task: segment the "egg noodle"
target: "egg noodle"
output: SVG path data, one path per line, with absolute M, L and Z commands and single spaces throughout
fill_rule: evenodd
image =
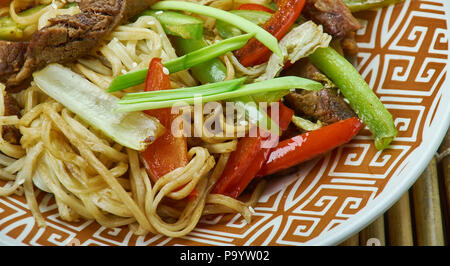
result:
M 150 233 L 176 237 L 184 236 L 193 230 L 203 215 L 233 213 L 240 213 L 249 222 L 255 205 L 264 188 L 263 180 L 258 184 L 246 203 L 227 196 L 209 193 L 225 168 L 229 155 L 237 147 L 237 137 L 227 137 L 207 133 L 201 124 L 193 124 L 192 129 L 201 132 L 200 137 L 188 139 L 189 163 L 184 167 L 176 169 L 154 182 L 148 175 L 138 152 L 119 145 L 82 121 L 62 105 L 46 95 L 32 82 L 30 87 L 14 95 L 22 110 L 22 116 L 5 116 L 4 97 L 0 97 L 0 125 L 16 126 L 22 135 L 20 145 L 13 145 L 4 140 L 0 133 L 0 177 L 4 185 L 0 189 L 0 197 L 15 194 L 24 195 L 38 226 L 45 226 L 45 219 L 40 212 L 36 196 L 36 188 L 54 195 L 60 218 L 71 223 L 83 219 L 94 219 L 103 226 L 111 228 L 128 225 L 133 232 L 140 235 Z M 147 67 L 152 58 L 157 57 L 167 60 L 177 58 L 176 53 L 158 20 L 150 16 L 142 16 L 135 22 L 117 27 L 92 54 L 66 65 L 105 91 L 116 76 Z M 8 8 L 0 9 L 0 14 L 9 14 L 15 22 L 26 26 L 28 36 L 46 25 L 50 18 L 63 14 L 75 14 L 79 11 L 78 7 L 60 8 L 66 3 L 61 1 L 13 0 Z M 227 68 L 227 79 L 233 79 L 241 75 L 258 76 L 264 71 L 265 65 L 254 68 L 244 68 L 230 52 L 221 58 Z M 219 110 L 205 116 L 203 120 L 218 119 L 224 131 L 232 131 L 234 136 L 247 131 L 249 126 L 238 126 L 227 124 L 223 111 Z M 173 88 L 198 85 L 197 81 L 186 71 L 170 75 Z M 227 10 L 247 1 L 220 0 L 216 1 L 194 1 L 199 3 Z M 16 12 L 20 6 L 30 5 L 47 4 L 42 10 L 29 16 L 19 16 Z M 114 94 L 119 97 L 125 93 L 144 89 L 141 85 Z M 206 27 L 213 27 L 215 20 L 203 17 Z M 218 40 L 217 34 L 207 40 L 212 43 Z M 5 87 L 0 83 L 0 91 L 5 95 Z M 199 194 L 195 197 L 189 197 L 194 190 Z M 259 4 L 267 1 L 251 1 Z

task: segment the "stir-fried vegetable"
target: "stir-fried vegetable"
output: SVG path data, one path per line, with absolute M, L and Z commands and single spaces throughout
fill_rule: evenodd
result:
M 241 79 L 219 82 L 211 84 L 188 88 L 184 88 L 173 90 L 166 92 L 162 91 L 131 93 L 124 96 L 117 104 L 116 111 L 121 112 L 137 111 L 170 107 L 181 100 L 188 104 L 194 104 L 196 98 L 193 92 L 198 96 L 202 96 L 200 100 L 204 102 L 218 101 L 236 98 L 265 92 L 289 90 L 295 88 L 302 88 L 308 90 L 319 90 L 323 88 L 322 84 L 311 80 L 293 76 L 287 76 L 239 86 L 245 80 Z M 202 93 L 203 90 L 212 88 L 214 87 L 218 90 L 223 90 L 223 92 L 208 95 Z M 189 92 L 192 96 L 184 98 Z M 153 100 L 152 97 L 158 97 L 157 100 Z M 171 94 L 168 97 L 167 93 Z
M 24 36 L 24 31 L 26 27 L 26 26 L 18 24 L 9 16 L 2 16 L 4 17 L 0 17 L 0 40 L 5 40 L 16 41 L 21 40 Z M 38 5 L 38 6 L 28 9 L 19 13 L 18 12 L 18 16 L 28 16 L 33 14 L 41 10 L 47 6 L 48 5 Z
M 327 152 L 341 145 L 350 141 L 359 131 L 362 127 L 362 124 L 358 118 L 354 117 L 334 123 L 316 130 L 299 135 L 282 141 L 274 148 L 272 150 L 266 162 L 256 176 L 266 176 L 291 167 L 311 159 L 319 155 Z
M 226 74 L 227 70 L 225 65 L 223 64 L 221 60 L 217 58 L 214 58 L 210 60 L 200 64 L 194 66 L 190 68 L 191 73 L 199 82 L 203 84 L 208 83 L 212 83 L 222 81 L 226 78 Z M 192 40 L 180 38 L 174 38 L 174 44 L 178 53 L 182 55 L 190 53 L 208 46 L 204 39 Z
M 231 99 L 229 99 L 230 102 L 234 102 L 237 108 L 242 110 L 245 112 L 245 116 L 248 120 L 250 124 L 258 126 L 261 129 L 265 131 L 270 132 L 275 135 L 281 135 L 281 130 L 277 124 L 269 117 L 265 110 L 262 110 L 251 96 L 245 95 L 247 96 L 242 96 Z
M 245 45 L 250 38 L 252 38 L 253 34 L 245 34 L 218 42 L 212 45 L 199 49 L 180 57 L 164 63 L 164 65 L 169 73 L 175 73 L 182 70 L 188 69 L 193 66 L 206 62 L 230 51 L 236 50 Z M 128 88 L 143 83 L 147 75 L 148 68 L 121 75 L 114 79 L 109 88 L 109 92 L 113 92 Z
M 112 95 L 105 92 L 100 88 L 93 84 L 83 77 L 67 68 L 57 64 L 50 64 L 44 69 L 33 74 L 34 80 L 41 90 L 77 115 L 87 123 L 118 143 L 132 149 L 141 151 L 147 148 L 147 146 L 163 133 L 164 128 L 157 120 L 141 112 L 133 112 L 122 114 L 118 114 L 113 111 L 117 102 L 119 99 Z
M 334 82 L 341 92 L 348 100 L 351 107 L 368 127 L 375 138 L 375 145 L 377 149 L 382 150 L 388 147 L 397 134 L 397 131 L 394 124 L 392 116 L 351 63 L 333 49 L 329 47 L 327 48 L 318 48 L 309 58 L 311 62 Z
M 366 10 L 380 8 L 393 4 L 399 3 L 405 1 L 403 0 L 342 0 L 349 8 L 352 12 L 356 12 Z
M 283 37 L 279 43 L 283 53 L 284 57 L 282 58 L 272 55 L 268 62 L 265 73 L 256 79 L 259 80 L 264 80 L 271 79 L 279 75 L 287 63 L 293 64 L 299 60 L 308 56 L 314 52 L 318 48 L 328 47 L 332 38 L 331 36 L 324 32 L 322 27 L 311 21 L 309 21 L 295 27 L 287 34 Z
M 242 85 L 246 79 L 245 77 L 242 78 L 208 84 L 192 87 L 174 89 L 170 90 L 158 91 L 149 91 L 145 92 L 129 93 L 122 97 L 120 104 L 131 103 L 152 102 L 156 103 L 161 102 L 177 100 L 184 100 L 195 97 L 204 97 L 214 95 L 220 93 L 232 91 Z M 170 107 L 170 103 L 168 103 L 158 108 Z
M 167 34 L 181 37 L 185 39 L 193 39 L 197 40 L 202 38 L 203 34 L 203 21 L 197 18 L 179 13 L 171 11 L 167 11 L 145 10 L 140 16 L 146 15 L 155 17 L 161 24 L 164 30 Z
M 287 63 L 293 64 L 294 63 L 302 58 L 306 57 L 315 51 L 318 47 L 327 47 L 331 41 L 331 36 L 323 32 L 322 27 L 317 25 L 311 20 L 293 28 L 289 33 L 285 35 L 279 43 L 280 46 L 284 55 L 284 58 L 280 58 L 273 54 L 268 61 L 265 73 L 256 79 L 256 81 L 267 80 L 271 79 L 279 75 L 279 74 L 285 67 Z M 263 101 L 270 102 L 274 102 L 279 100 L 289 92 L 267 92 L 265 93 L 260 93 L 254 96 L 255 100 L 259 102 Z
M 143 158 L 145 159 L 147 171 L 149 172 L 151 178 L 155 181 L 177 168 L 186 166 L 188 164 L 187 143 L 186 138 L 182 134 L 176 137 L 172 134 L 171 127 L 173 121 L 177 116 L 176 114 L 172 114 L 170 108 L 163 109 L 157 109 L 144 111 L 145 113 L 158 119 L 163 126 L 167 129 L 163 134 L 150 145 L 142 153 Z M 163 69 L 164 67 L 160 58 L 153 58 L 150 64 L 145 86 L 145 91 L 171 90 L 171 85 L 169 75 L 165 74 Z
M 267 22 L 271 18 L 272 14 L 264 11 L 252 10 L 231 10 L 230 13 L 234 14 L 246 19 L 251 22 L 256 24 L 260 26 Z M 241 33 L 243 32 L 236 27 L 230 24 L 225 21 L 218 20 L 215 25 L 218 32 L 220 36 L 224 38 L 228 38 L 243 34 Z
M 269 135 L 265 136 L 259 133 L 256 137 L 244 137 L 239 140 L 236 150 L 232 152 L 225 168 L 221 176 L 215 185 L 211 193 L 215 193 L 224 194 L 228 196 L 236 198 L 242 193 L 247 186 L 255 177 L 267 160 L 271 151 L 270 147 L 264 147 L 263 142 L 268 140 L 270 137 Z M 292 110 L 280 103 L 278 126 L 283 130 L 286 130 L 294 113 Z
M 282 55 L 280 50 L 278 46 L 278 42 L 276 38 L 268 32 L 262 28 L 251 22 L 245 19 L 226 11 L 208 6 L 186 2 L 174 1 L 161 1 L 152 6 L 152 9 L 159 10 L 180 10 L 184 11 L 191 12 L 215 18 L 219 20 L 225 21 L 248 33 L 252 33 L 255 34 L 255 38 L 273 52 L 281 57 Z
M 272 34 L 277 40 L 281 40 L 298 18 L 305 4 L 305 0 L 278 0 L 279 7 L 273 16 L 262 27 Z M 266 62 L 270 58 L 271 52 L 263 44 L 256 39 L 252 39 L 246 46 L 235 52 L 236 57 L 237 57 L 243 66 L 252 66 Z M 281 51 L 280 53 L 275 53 L 281 58 L 283 58 Z
M 268 131 L 279 132 L 276 124 L 271 119 L 264 110 L 260 110 L 258 105 L 252 96 L 243 96 L 237 98 L 231 99 L 236 105 L 241 107 L 245 113 L 246 119 L 256 125 L 260 126 Z M 214 83 L 223 81 L 226 76 L 226 67 L 218 58 L 198 65 L 191 68 L 192 73 L 201 83 Z M 188 51 L 192 49 L 196 50 L 196 46 L 206 45 L 203 40 L 198 40 L 194 41 L 177 38 L 176 42 L 177 44 L 177 49 L 180 45 L 183 48 L 182 51 Z M 280 95 L 279 93 L 275 92 L 276 96 Z M 216 90 L 213 92 L 217 93 L 220 91 Z M 285 93 L 281 94 L 285 96 Z M 282 96 L 276 98 L 278 99 Z
M 275 12 L 271 8 L 263 5 L 252 3 L 247 3 L 240 5 L 238 8 L 238 10 L 249 10 L 262 11 L 267 12 L 272 14 Z
M 309 131 L 313 131 L 318 129 L 322 127 L 322 125 L 321 121 L 316 121 L 318 122 L 314 123 L 306 119 L 294 115 L 292 118 L 292 123 L 297 127 L 302 130 Z
M 17 24 L 9 15 L 0 17 L 0 40 L 20 41 L 27 37 L 23 34 L 28 30 L 26 25 Z M 16 14 L 20 17 L 24 17 L 32 15 L 40 11 L 44 8 L 48 6 L 48 4 L 44 4 L 40 5 L 37 5 Z M 62 8 L 66 9 L 78 5 L 78 3 L 74 2 L 65 4 Z

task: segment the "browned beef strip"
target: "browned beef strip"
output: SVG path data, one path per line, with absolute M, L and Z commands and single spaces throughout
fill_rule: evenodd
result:
M 0 40 L 0 82 L 5 82 L 10 75 L 15 73 L 19 71 L 23 65 L 25 61 L 25 55 L 28 45 L 26 42 L 12 42 Z
M 355 113 L 343 99 L 343 98 L 336 93 L 336 91 L 329 89 L 323 89 L 319 91 L 314 91 L 299 90 L 295 92 L 291 92 L 289 95 L 285 96 L 285 99 L 291 107 L 295 110 L 298 115 L 314 120 L 319 120 L 325 124 L 330 124 L 355 116 Z
M 323 25 L 325 32 L 330 33 L 334 38 L 342 39 L 350 33 L 355 31 L 361 28 L 362 26 L 358 21 L 352 14 L 346 5 L 340 0 L 307 0 L 304 9 L 303 14 L 311 19 L 317 23 Z
M 19 129 L 13 126 L 2 126 L 1 131 L 1 132 L 3 139 L 10 143 L 15 144 L 19 144 L 21 136 Z M 5 111 L 4 115 L 7 116 L 11 116 L 15 115 L 19 117 L 20 118 L 21 116 L 20 109 L 14 97 L 7 93 L 4 97 L 4 101 Z
M 355 32 L 352 32 L 341 40 L 341 46 L 343 50 L 345 56 L 356 56 L 359 50 L 357 44 L 355 37 Z
M 323 80 L 323 74 L 306 59 L 302 59 L 294 64 L 290 69 L 282 74 L 301 76 L 302 77 L 315 80 L 324 84 L 324 89 L 317 91 L 309 91 L 299 89 L 285 96 L 284 98 L 287 105 L 294 109 L 296 115 L 298 115 L 314 121 L 320 120 L 323 124 L 331 124 L 341 120 L 356 116 L 355 112 L 351 108 L 345 101 L 343 97 L 337 93 L 337 90 L 333 88 L 334 84 L 330 85 L 328 82 Z
M 156 0 L 80 0 L 80 7 L 81 13 L 71 16 L 63 15 L 50 20 L 50 25 L 45 27 L 34 34 L 27 47 L 25 59 L 22 66 L 11 75 L 10 71 L 6 73 L 0 70 L 0 77 L 8 76 L 6 83 L 8 90 L 10 90 L 28 79 L 34 71 L 43 67 L 50 63 L 63 63 L 71 61 L 79 57 L 90 53 L 99 44 L 100 40 L 109 34 L 120 23 L 150 7 Z M 16 64 L 13 69 L 18 69 Z M 7 67 L 8 70 L 13 67 Z
M 16 72 L 20 69 L 23 64 L 25 60 L 24 56 L 27 48 L 27 43 L 23 42 L 16 42 L 0 41 L 0 73 L 2 73 L 0 76 L 0 82 L 4 81 L 7 77 L 9 75 Z M 1 132 L 3 139 L 13 144 L 19 144 L 20 138 L 21 136 L 19 131 L 16 127 L 12 126 L 1 126 Z M 7 93 L 4 97 L 4 101 L 5 111 L 4 115 L 7 116 L 16 115 L 20 118 L 20 109 L 15 99 Z

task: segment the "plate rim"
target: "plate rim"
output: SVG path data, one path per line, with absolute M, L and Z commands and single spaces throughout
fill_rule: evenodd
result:
M 395 172 L 391 178 L 400 178 L 400 181 L 396 182 L 397 187 L 391 188 L 392 184 L 384 188 L 380 195 L 370 202 L 357 213 L 332 230 L 322 233 L 318 236 L 304 243 L 298 243 L 299 245 L 314 246 L 333 246 L 338 245 L 370 224 L 397 202 L 403 194 L 410 189 L 426 168 L 438 149 L 450 127 L 450 104 L 442 107 L 445 100 L 450 100 L 450 92 L 442 94 L 443 100 L 437 107 L 436 114 L 444 112 L 441 122 L 430 125 L 429 130 L 433 130 L 435 138 L 431 141 L 421 143 L 410 156 L 412 156 L 421 151 L 423 160 L 413 166 L 409 171 L 411 174 L 402 180 Z M 0 246 L 25 246 L 27 245 L 17 240 L 6 235 L 0 231 Z M 449 42 L 446 67 L 445 69 L 446 73 L 445 81 L 442 85 L 443 91 L 450 89 L 450 44 Z M 450 2 L 441 0 L 443 4 L 446 14 L 450 14 Z M 447 40 L 450 36 L 450 17 L 447 17 Z M 429 148 L 425 149 L 422 147 L 427 144 Z
M 450 39 L 450 16 L 447 16 L 447 32 L 448 50 L 446 68 L 445 66 L 446 75 L 445 80 L 441 87 L 443 92 L 441 97 L 441 103 L 436 108 L 436 114 L 443 113 L 442 119 L 437 123 L 431 124 L 428 130 L 434 132 L 435 138 L 431 141 L 421 143 L 410 156 L 412 156 L 420 152 L 425 152 L 421 154 L 422 160 L 411 168 L 409 178 L 400 179 L 395 188 L 391 188 L 392 184 L 388 186 L 389 182 L 377 198 L 361 209 L 358 214 L 351 217 L 336 228 L 322 234 L 315 238 L 304 243 L 307 245 L 320 245 L 329 246 L 338 245 L 350 237 L 359 232 L 374 221 L 381 215 L 387 211 L 411 188 L 424 171 L 433 157 L 434 157 L 447 132 L 450 128 L 450 105 L 443 105 L 446 101 L 450 102 Z M 450 14 L 450 2 L 442 0 L 446 14 Z M 426 150 L 422 147 L 427 144 L 431 144 Z M 395 173 L 390 179 L 397 178 Z M 446 88 L 449 92 L 445 93 Z

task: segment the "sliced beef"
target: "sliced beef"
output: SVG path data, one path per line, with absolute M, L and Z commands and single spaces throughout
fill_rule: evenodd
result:
M 17 72 L 17 65 L 4 67 L 7 69 L 15 69 L 14 73 L 0 71 L 0 77 L 8 76 L 6 83 L 8 90 L 17 86 L 31 77 L 32 73 L 50 63 L 63 63 L 71 61 L 79 57 L 90 53 L 99 44 L 100 40 L 109 34 L 118 25 L 129 18 L 136 15 L 152 5 L 156 0 L 81 0 L 79 5 L 81 13 L 72 16 L 62 15 L 50 20 L 50 25 L 36 32 L 27 46 L 25 60 Z
M 331 124 L 341 120 L 356 116 L 355 112 L 351 108 L 347 103 L 342 96 L 338 94 L 334 84 L 333 84 L 316 68 L 306 59 L 302 59 L 294 64 L 290 69 L 282 74 L 285 75 L 294 75 L 318 81 L 324 85 L 324 89 L 317 91 L 310 91 L 299 89 L 294 92 L 292 92 L 284 97 L 287 105 L 294 109 L 297 115 L 315 121 L 319 120 L 325 124 Z
M 0 41 L 0 82 L 4 82 L 8 76 L 18 71 L 22 66 L 25 60 L 24 56 L 27 48 L 27 43 L 21 42 L 16 42 Z M 12 126 L 1 126 L 1 133 L 4 140 L 13 144 L 19 144 L 20 138 L 21 137 L 20 132 L 16 127 Z M 15 99 L 7 93 L 4 97 L 4 101 L 5 111 L 4 115 L 9 116 L 16 115 L 20 118 L 20 109 Z
M 15 144 L 19 144 L 21 136 L 19 129 L 13 126 L 2 126 L 1 131 L 1 132 L 3 139 L 10 143 Z M 5 111 L 4 115 L 7 116 L 11 116 L 15 115 L 19 117 L 20 118 L 21 117 L 20 108 L 17 103 L 17 102 L 14 97 L 13 97 L 7 93 L 4 97 L 4 101 Z
M 341 40 L 341 46 L 343 50 L 345 56 L 356 56 L 358 52 L 359 48 L 358 50 L 357 42 L 355 38 L 355 32 L 352 32 Z
M 330 124 L 355 116 L 354 112 L 341 96 L 338 95 L 335 90 L 327 89 L 323 89 L 319 91 L 314 91 L 299 90 L 296 92 L 292 92 L 284 98 L 288 103 L 296 112 L 300 116 L 313 120 L 319 120 L 325 124 Z
M 11 75 L 19 71 L 23 65 L 25 61 L 25 55 L 28 45 L 26 42 L 12 42 L 0 40 L 0 82 L 6 82 L 7 78 Z
M 317 81 L 321 83 L 325 88 L 330 89 L 334 89 L 336 88 L 335 84 L 322 73 L 306 58 L 303 58 L 296 62 L 290 67 L 285 70 L 280 74 L 283 76 L 297 76 Z
M 311 19 L 315 22 L 323 25 L 325 32 L 330 33 L 334 38 L 342 39 L 347 36 L 352 32 L 354 32 L 362 27 L 362 26 L 358 21 L 352 14 L 346 5 L 340 0 L 307 0 L 305 6 L 303 14 Z

